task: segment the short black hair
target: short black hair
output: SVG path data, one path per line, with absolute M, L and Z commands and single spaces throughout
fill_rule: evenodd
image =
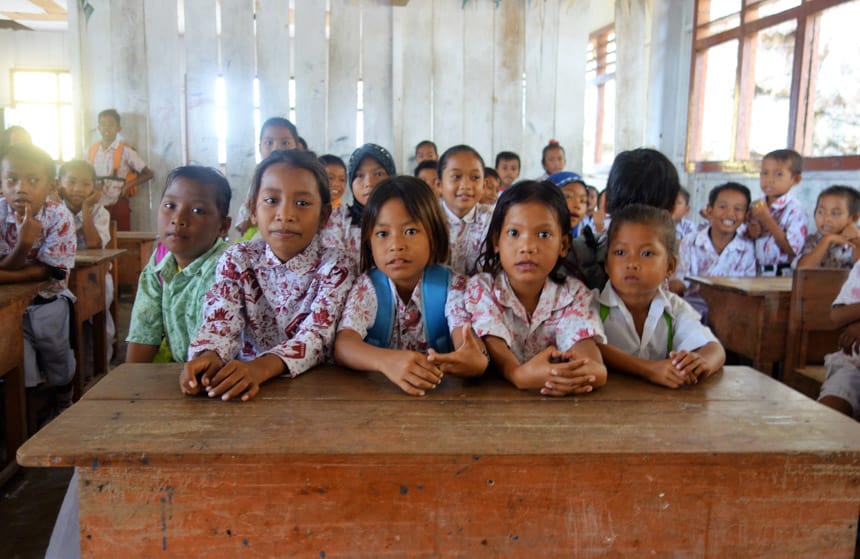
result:
M 781 162 L 785 162 L 789 163 L 790 170 L 793 176 L 801 175 L 803 166 L 803 157 L 797 152 L 790 149 L 778 149 L 768 153 L 761 159 L 773 159 Z
M 614 236 L 623 224 L 636 224 L 648 226 L 654 229 L 669 255 L 677 256 L 676 239 L 676 227 L 669 213 L 661 208 L 649 205 L 634 203 L 625 206 L 612 214 L 608 234 L 608 241 L 611 245 Z
M 101 111 L 98 114 L 97 120 L 99 120 L 103 117 L 109 117 L 113 118 L 118 126 L 121 125 L 121 120 L 120 115 L 117 110 L 113 108 L 109 108 Z
M 415 167 L 414 171 L 413 176 L 418 176 L 420 172 L 426 169 L 433 169 L 434 171 L 438 170 L 438 164 L 437 160 L 425 160 L 420 163 Z
M 432 141 L 428 139 L 429 140 L 423 140 L 416 144 L 415 149 L 415 155 L 421 147 L 426 146 L 431 146 L 438 157 L 438 149 L 436 144 Z
M 441 179 L 442 174 L 447 165 L 450 158 L 452 156 L 459 153 L 467 153 L 476 157 L 480 164 L 482 172 L 485 166 L 484 161 L 479 152 L 470 146 L 464 144 L 460 144 L 449 148 L 442 154 L 437 163 L 437 171 Z
M 501 181 L 500 177 L 498 173 L 494 168 L 490 167 L 485 167 L 484 170 L 484 175 L 485 179 L 489 177 L 495 178 L 496 180 Z
M 542 152 L 542 156 L 541 163 L 544 164 L 545 162 L 546 156 L 549 151 L 555 149 L 559 149 L 565 155 L 565 151 L 564 149 L 557 140 L 550 140 L 547 145 L 543 148 Z
M 516 160 L 519 166 L 521 167 L 521 161 L 519 156 L 517 153 L 510 151 L 501 151 L 496 155 L 495 162 L 495 168 L 497 169 L 501 161 L 506 160 Z
M 18 159 L 31 162 L 37 164 L 43 171 L 49 181 L 53 181 L 56 177 L 56 164 L 48 153 L 33 144 L 16 144 L 11 146 L 2 154 L 0 154 L 0 163 L 5 160 L 14 159 Z
M 332 165 L 336 165 L 342 167 L 346 173 L 347 169 L 346 164 L 343 159 L 333 154 L 325 154 L 319 157 L 320 163 L 324 166 Z
M 663 154 L 651 148 L 638 148 L 633 150 L 623 151 L 616 156 L 607 179 L 607 191 L 606 210 L 611 215 L 626 205 L 635 204 L 646 204 L 671 212 L 674 207 L 680 187 L 677 170 L 670 160 Z
M 79 159 L 73 159 L 63 164 L 60 168 L 58 173 L 58 177 L 61 181 L 64 176 L 73 170 L 79 169 L 84 170 L 91 174 L 92 180 L 95 186 L 97 179 L 96 172 L 92 165 L 87 161 Z
M 281 117 L 271 117 L 264 122 L 260 130 L 260 142 L 262 142 L 264 132 L 269 127 L 287 127 L 295 141 L 297 144 L 300 138 L 296 127 L 292 122 L 285 118 Z
M 816 204 L 816 210 L 822 197 L 827 195 L 832 196 L 841 196 L 845 198 L 850 215 L 856 215 L 860 214 L 860 192 L 856 189 L 852 187 L 844 185 L 832 185 L 819 193 Z
M 258 164 L 255 170 L 246 202 L 248 205 L 247 209 L 253 214 L 260 190 L 262 178 L 267 168 L 274 164 L 282 163 L 294 168 L 307 170 L 312 173 L 317 184 L 323 207 L 331 204 L 331 196 L 328 175 L 323 165 L 313 152 L 296 150 L 275 150 L 265 159 Z
M 690 193 L 686 188 L 682 187 L 679 190 L 679 195 L 683 196 L 685 200 L 685 202 L 689 207 L 690 199 Z
M 175 180 L 182 178 L 195 181 L 203 185 L 210 187 L 215 200 L 216 205 L 222 218 L 226 218 L 229 214 L 229 209 L 232 196 L 231 186 L 225 176 L 218 170 L 211 167 L 190 165 L 174 168 L 169 174 L 165 182 L 165 186 L 162 192 L 162 199 L 167 190 Z
M 720 193 L 724 191 L 734 191 L 740 193 L 745 197 L 747 204 L 747 208 L 749 208 L 751 201 L 751 192 L 745 185 L 735 182 L 727 182 L 713 188 L 709 193 L 708 202 L 708 207 L 713 207 Z

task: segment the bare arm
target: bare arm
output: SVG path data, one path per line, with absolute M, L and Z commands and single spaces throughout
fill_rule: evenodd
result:
M 159 346 L 129 342 L 127 346 L 127 351 L 125 361 L 127 363 L 151 363 L 158 351 Z
M 22 282 L 46 280 L 49 278 L 47 267 L 40 265 L 29 265 L 15 269 L 0 269 L 0 284 L 18 283 Z
M 830 313 L 830 318 L 836 328 L 841 328 L 855 322 L 860 321 L 860 303 L 855 303 L 853 304 L 832 306 Z

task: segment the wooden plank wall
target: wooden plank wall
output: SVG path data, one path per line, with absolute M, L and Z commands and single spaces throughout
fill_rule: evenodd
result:
M 400 172 L 412 173 L 414 144 L 433 138 L 441 149 L 465 142 L 478 149 L 490 166 L 498 150 L 518 151 L 523 159 L 523 178 L 541 175 L 540 151 L 550 138 L 557 138 L 566 149 L 570 169 L 577 170 L 581 164 L 585 49 L 588 31 L 589 0 L 418 0 L 396 7 L 388 0 L 197 0 L 124 0 L 99 4 L 88 21 L 80 13 L 80 64 L 83 77 L 82 105 L 89 125 L 81 144 L 85 146 L 98 139 L 94 119 L 99 110 L 113 105 L 123 114 L 124 134 L 156 171 L 156 181 L 133 202 L 133 227 L 154 230 L 156 205 L 168 170 L 188 162 L 217 166 L 215 77 L 224 77 L 228 109 L 225 171 L 235 190 L 234 210 L 244 198 L 254 165 L 258 141 L 253 118 L 253 78 L 259 78 L 259 117 L 288 116 L 293 105 L 300 133 L 317 153 L 331 152 L 347 159 L 360 137 L 391 149 Z M 356 131 L 357 82 L 363 83 L 364 130 Z M 290 77 L 295 78 L 295 99 L 288 97 Z

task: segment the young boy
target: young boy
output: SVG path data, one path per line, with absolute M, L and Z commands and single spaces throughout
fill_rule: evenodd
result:
M 679 264 L 676 274 L 670 282 L 670 289 L 685 298 L 702 316 L 705 322 L 707 317 L 707 306 L 695 285 L 691 286 L 684 278 L 690 275 L 744 277 L 756 275 L 755 248 L 753 242 L 736 233 L 738 229 L 744 222 L 751 198 L 749 189 L 740 183 L 729 182 L 713 188 L 709 194 L 708 206 L 705 211 L 711 225 L 685 237 L 681 243 L 679 251 Z
M 419 165 L 425 161 L 438 161 L 438 152 L 436 144 L 429 140 L 423 140 L 416 145 L 415 152 L 415 159 L 416 165 Z M 416 176 L 418 176 L 416 172 Z
M 102 139 L 90 148 L 88 160 L 95 169 L 102 191 L 100 202 L 110 212 L 111 218 L 117 221 L 117 228 L 121 231 L 130 231 L 130 208 L 128 200 L 136 194 L 137 186 L 145 183 L 154 177 L 152 172 L 137 152 L 118 138 L 118 134 L 122 130 L 119 112 L 114 109 L 106 109 L 98 114 L 98 128 Z
M 845 327 L 839 338 L 840 351 L 825 356 L 826 376 L 817 401 L 855 419 L 860 420 L 860 262 L 853 266 L 845 283 L 833 303 L 830 315 L 831 320 L 837 327 Z
M 484 189 L 482 198 L 479 203 L 489 205 L 495 205 L 499 195 L 501 186 L 501 180 L 499 175 L 494 168 L 486 167 L 484 169 Z
M 520 175 L 521 165 L 520 157 L 516 153 L 509 151 L 502 151 L 497 154 L 495 161 L 495 168 L 500 178 L 501 182 L 500 191 L 503 191 L 512 186 Z
M 438 187 L 437 182 L 438 177 L 437 170 L 437 162 L 436 158 L 431 160 L 424 160 L 415 167 L 414 176 L 421 179 L 430 186 L 433 191 L 436 192 L 437 196 L 441 196 L 441 192 Z
M 760 185 L 765 197 L 753 203 L 750 209 L 750 217 L 746 235 L 755 242 L 757 264 L 762 275 L 776 275 L 789 266 L 802 248 L 806 238 L 808 221 L 807 215 L 803 207 L 790 190 L 802 180 L 802 157 L 795 151 L 788 149 L 781 149 L 769 153 L 762 159 L 760 175 Z
M 860 216 L 860 192 L 848 186 L 834 185 L 819 193 L 814 217 L 818 231 L 807 236 L 806 241 L 795 263 L 795 267 L 800 269 L 817 268 L 851 268 L 860 256 L 860 231 L 855 224 Z
M 680 241 L 688 235 L 697 231 L 696 225 L 691 221 L 686 218 L 690 210 L 689 202 L 690 198 L 690 193 L 686 189 L 682 187 L 676 200 L 672 215 L 673 222 L 675 223 L 677 239 Z
M 580 175 L 572 172 L 562 171 L 551 175 L 546 180 L 550 182 L 562 190 L 570 216 L 570 234 L 572 238 L 580 237 L 581 223 L 587 211 L 587 188 Z
M 58 408 L 62 409 L 71 404 L 75 361 L 69 339 L 70 305 L 76 300 L 67 287 L 68 272 L 74 265 L 76 241 L 73 217 L 63 204 L 48 200 L 48 194 L 54 188 L 55 166 L 50 156 L 39 148 L 26 144 L 18 144 L 8 149 L 0 163 L 3 197 L 0 201 L 0 283 L 12 283 L 50 280 L 26 309 L 23 320 L 25 385 L 29 388 L 45 382 L 56 388 Z

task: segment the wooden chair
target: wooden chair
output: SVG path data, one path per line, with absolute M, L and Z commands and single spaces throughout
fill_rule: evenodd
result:
M 787 351 L 783 372 L 783 382 L 810 397 L 817 398 L 825 373 L 823 364 L 824 356 L 837 350 L 839 331 L 830 320 L 830 309 L 848 275 L 848 269 L 807 269 L 795 270 L 790 303 L 786 345 Z

